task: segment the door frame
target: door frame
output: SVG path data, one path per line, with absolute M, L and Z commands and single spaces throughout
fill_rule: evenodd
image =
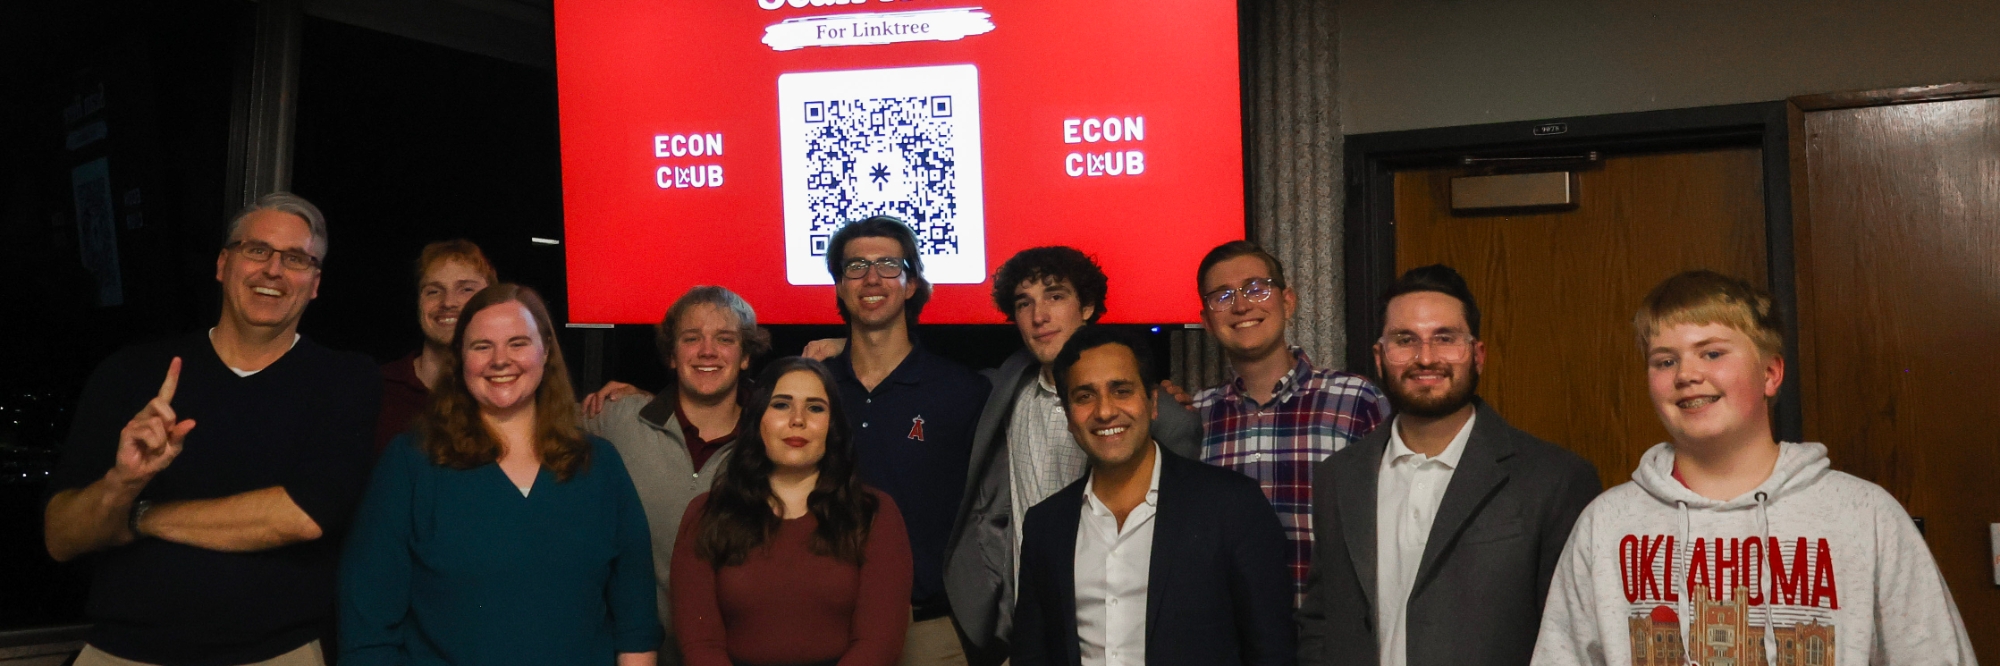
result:
M 1798 311 L 1793 217 L 1793 127 L 1796 117 L 1787 101 L 1767 102 L 1349 135 L 1345 137 L 1344 162 L 1346 181 L 1343 233 L 1346 280 L 1347 367 L 1373 374 L 1372 344 L 1382 326 L 1377 299 L 1395 279 L 1394 171 L 1447 165 L 1468 154 L 1528 154 L 1587 151 L 1616 152 L 1675 150 L 1728 146 L 1759 146 L 1762 153 L 1768 288 L 1785 330 L 1784 354 L 1793 368 L 1787 373 L 1774 406 L 1774 434 L 1782 441 L 1802 441 L 1803 422 L 1798 382 Z

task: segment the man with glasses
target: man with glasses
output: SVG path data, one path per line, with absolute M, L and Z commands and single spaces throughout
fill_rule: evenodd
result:
M 920 311 L 931 295 L 931 286 L 923 277 L 918 242 L 910 228 L 898 219 L 880 216 L 844 225 L 828 242 L 827 267 L 836 281 L 837 308 L 849 327 L 846 350 L 826 361 L 840 385 L 853 433 L 859 472 L 864 482 L 889 495 L 902 513 L 910 541 L 913 562 L 912 619 L 900 664 L 966 664 L 944 592 L 942 560 L 967 476 L 973 432 L 991 387 L 987 378 L 925 349 L 913 334 Z
M 99 365 L 83 392 L 45 510 L 45 541 L 55 560 L 90 559 L 94 576 L 87 608 L 94 624 L 76 664 L 87 666 L 143 664 L 323 664 L 320 640 L 331 620 L 338 543 L 364 486 L 381 390 L 375 366 L 365 355 L 328 350 L 295 332 L 307 304 L 316 297 L 327 245 L 325 220 L 316 207 L 294 194 L 266 194 L 232 221 L 215 269 L 223 293 L 220 322 L 204 331 L 122 350 Z
M 1292 578 L 1295 605 L 1302 595 L 1313 545 L 1312 466 L 1373 430 L 1386 415 L 1386 403 L 1379 391 L 1361 375 L 1314 366 L 1303 350 L 1288 343 L 1286 329 L 1297 307 L 1295 292 L 1287 287 L 1281 262 L 1253 243 L 1233 240 L 1210 251 L 1198 265 L 1204 325 L 1221 345 L 1235 375 L 1232 381 L 1196 394 L 1192 405 L 1205 424 L 1201 460 L 1238 471 L 1257 480 L 1278 515 L 1287 535 L 1287 562 Z
M 1382 336 L 1374 347 L 1376 363 L 1397 414 L 1392 422 L 1320 463 L 1314 477 L 1315 550 L 1305 600 L 1298 614 L 1301 665 L 1377 663 L 1388 666 L 1464 663 L 1528 665 L 1554 569 L 1576 518 L 1602 488 L 1594 467 L 1573 453 L 1513 428 L 1474 394 L 1487 352 L 1479 338 L 1480 312 L 1462 277 L 1448 266 L 1432 265 L 1408 271 L 1384 295 Z

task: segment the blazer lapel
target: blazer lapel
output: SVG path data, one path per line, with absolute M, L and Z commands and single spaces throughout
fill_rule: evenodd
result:
M 1192 517 L 1182 505 L 1186 491 L 1180 487 L 1180 466 L 1186 462 L 1161 447 L 1155 463 L 1162 465 L 1159 496 L 1153 521 L 1153 542 L 1150 554 L 1148 575 L 1145 643 L 1151 655 L 1153 640 L 1164 598 L 1172 587 L 1168 582 L 1181 551 L 1192 545 L 1193 531 L 1189 523 Z
M 1513 454 L 1513 445 L 1503 435 L 1507 423 L 1481 401 L 1477 401 L 1477 419 L 1458 468 L 1454 472 L 1439 506 L 1411 591 L 1414 598 L 1435 574 L 1444 553 L 1451 547 L 1489 497 L 1508 479 L 1509 474 L 1501 462 Z
M 1377 596 L 1377 536 L 1376 532 L 1379 468 L 1387 446 L 1389 428 L 1395 427 L 1391 419 L 1351 446 L 1361 447 L 1358 464 L 1332 466 L 1337 486 L 1336 500 L 1344 538 L 1357 579 L 1364 593 L 1365 607 L 1374 607 Z
M 1052 546 L 1048 552 L 1049 574 L 1057 592 L 1055 613 L 1061 622 L 1061 636 L 1070 637 L 1061 643 L 1066 646 L 1066 662 L 1072 666 L 1081 666 L 1076 610 L 1075 565 L 1076 543 L 1083 501 L 1081 481 L 1048 498 L 1053 508 L 1062 519 L 1057 524 L 1056 533 L 1050 535 Z

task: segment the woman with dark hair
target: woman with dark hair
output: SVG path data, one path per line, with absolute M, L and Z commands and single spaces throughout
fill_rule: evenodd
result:
M 850 434 L 835 379 L 820 362 L 791 356 L 774 362 L 764 371 L 742 415 L 735 452 L 711 491 L 696 498 L 687 509 L 675 546 L 671 579 L 675 628 L 687 666 L 893 666 L 899 658 L 908 621 L 912 566 L 908 536 L 893 500 L 858 481 Z
M 481 291 L 463 306 L 447 360 L 416 431 L 395 438 L 380 460 L 348 540 L 340 575 L 340 643 L 342 664 L 585 664 L 651 666 L 662 635 L 654 603 L 651 545 L 645 515 L 620 457 L 608 442 L 583 434 L 551 319 L 534 290 L 502 283 Z

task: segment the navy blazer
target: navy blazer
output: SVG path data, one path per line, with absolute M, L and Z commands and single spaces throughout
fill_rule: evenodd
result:
M 1148 666 L 1289 666 L 1295 662 L 1295 627 L 1292 621 L 1292 582 L 1283 557 L 1286 543 L 1278 518 L 1255 481 L 1236 472 L 1182 458 L 1162 448 L 1157 459 L 1161 469 L 1149 572 L 1145 640 Z M 1074 562 L 1085 480 L 1079 480 L 1030 509 L 1024 520 L 1019 591 L 1014 614 L 1013 666 L 1081 666 L 1075 606 Z

